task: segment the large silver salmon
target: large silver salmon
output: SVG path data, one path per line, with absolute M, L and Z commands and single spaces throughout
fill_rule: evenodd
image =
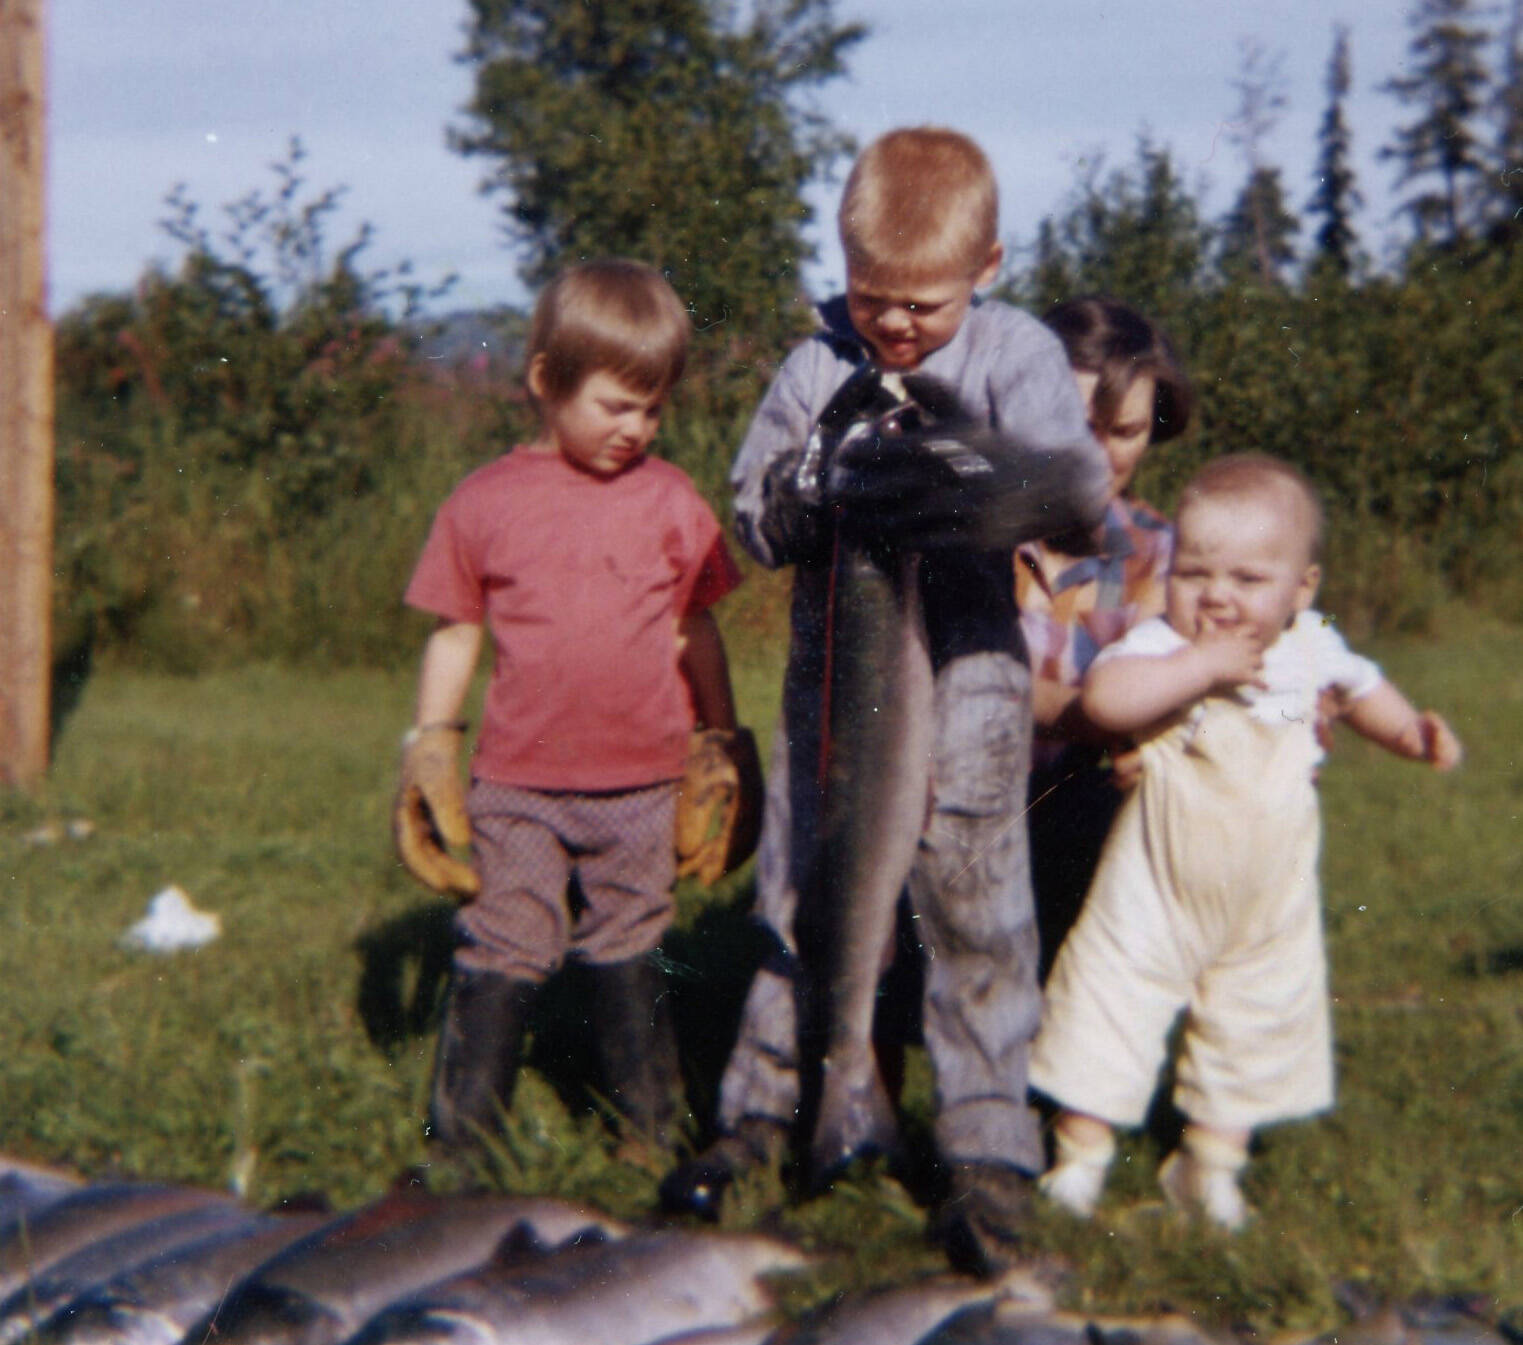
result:
M 19 1215 L 25 1213 L 33 1216 L 42 1208 L 79 1189 L 79 1182 L 61 1173 L 52 1173 L 40 1170 L 17 1170 L 0 1171 L 0 1228 L 4 1226 Z
M 933 725 L 933 678 L 919 591 L 916 555 L 882 558 L 851 547 L 842 547 L 835 560 L 824 795 L 814 882 L 802 944 L 814 981 L 815 1038 L 822 1048 L 810 1161 L 816 1180 L 822 1180 L 857 1155 L 891 1150 L 898 1135 L 893 1106 L 879 1072 L 871 1038 L 877 990 L 893 935 L 898 900 L 913 863 L 928 808 Z
M 318 1345 L 343 1340 L 388 1303 L 485 1262 L 511 1230 L 524 1225 L 545 1241 L 557 1242 L 589 1228 L 617 1234 L 623 1227 L 593 1213 L 557 1200 L 507 1196 L 442 1197 L 402 1191 L 330 1223 L 276 1255 L 234 1285 L 222 1302 L 187 1333 L 185 1340 L 215 1339 L 226 1345 Z
M 794 1248 L 766 1237 L 667 1230 L 635 1234 L 616 1242 L 591 1240 L 542 1255 L 509 1255 L 396 1303 L 372 1319 L 348 1345 L 636 1345 L 685 1332 L 737 1326 L 769 1311 L 771 1300 L 758 1276 L 802 1267 L 805 1258 Z
M 980 1305 L 1009 1304 L 1012 1315 L 1019 1313 L 1029 1317 L 1052 1311 L 1052 1293 L 1038 1272 L 1029 1266 L 1014 1268 L 993 1282 L 938 1276 L 895 1289 L 849 1296 L 821 1313 L 779 1333 L 774 1345 L 917 1345 L 955 1314 Z
M 9 1296 L 31 1279 L 87 1245 L 149 1221 L 208 1205 L 229 1206 L 232 1200 L 220 1193 L 202 1189 L 146 1183 L 111 1183 L 82 1188 L 31 1213 L 18 1213 L 0 1229 L 0 1296 Z
M 33 1334 L 34 1345 L 175 1345 L 196 1321 L 208 1312 L 239 1278 L 333 1217 L 319 1214 L 248 1215 L 244 1223 L 162 1254 L 144 1264 L 118 1274 L 75 1298 L 45 1321 Z
M 189 1244 L 222 1230 L 248 1225 L 250 1214 L 232 1200 L 208 1204 L 153 1219 L 90 1242 L 31 1278 L 0 1303 L 0 1345 L 8 1345 L 31 1332 L 55 1312 L 115 1274 L 142 1265 L 160 1253 Z

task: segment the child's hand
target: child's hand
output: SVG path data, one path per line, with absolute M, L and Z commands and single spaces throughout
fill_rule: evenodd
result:
M 1259 676 L 1263 661 L 1263 652 L 1259 639 L 1253 631 L 1240 627 L 1219 628 L 1207 625 L 1192 642 L 1205 671 L 1212 677 L 1212 687 L 1234 687 L 1246 684 L 1260 687 L 1264 685 Z
M 1420 746 L 1420 759 L 1441 771 L 1449 771 L 1458 766 L 1463 758 L 1463 749 L 1457 737 L 1442 717 L 1431 711 L 1424 711 L 1418 717 L 1417 724 Z

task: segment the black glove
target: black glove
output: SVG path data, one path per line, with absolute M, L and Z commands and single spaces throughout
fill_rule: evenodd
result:
M 902 399 L 883 386 L 880 373 L 873 365 L 862 365 L 841 385 L 819 416 L 804 446 L 775 460 L 763 474 L 763 507 L 756 527 L 776 563 L 819 562 L 828 555 L 833 513 L 826 499 L 825 471 L 844 436 L 873 433 L 880 418 L 904 404 Z
M 847 534 L 870 545 L 920 551 L 954 547 L 981 550 L 1011 549 L 1019 543 L 1092 523 L 1090 467 L 1078 454 L 1029 451 L 1007 435 L 983 425 L 957 398 L 955 391 L 928 375 L 907 374 L 902 378 L 908 397 L 870 425 L 843 433 L 825 470 L 825 498 L 836 507 Z

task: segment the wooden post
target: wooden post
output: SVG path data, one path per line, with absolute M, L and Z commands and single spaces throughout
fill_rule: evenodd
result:
M 52 335 L 47 312 L 44 252 L 45 196 L 45 0 L 0 0 L 0 786 L 28 788 L 42 780 L 48 764 L 53 510 L 53 444 Z

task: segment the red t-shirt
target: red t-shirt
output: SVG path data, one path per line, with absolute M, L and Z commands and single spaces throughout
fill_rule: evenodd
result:
M 683 472 L 663 460 L 647 457 L 613 478 L 588 474 L 554 454 L 531 453 L 519 448 L 469 475 L 440 508 L 404 600 L 449 622 L 484 623 L 493 638 L 494 664 L 472 771 L 494 782 L 550 790 L 604 791 L 634 788 L 681 776 L 695 715 L 677 663 L 677 619 L 705 608 L 733 589 L 740 580 L 712 512 Z

